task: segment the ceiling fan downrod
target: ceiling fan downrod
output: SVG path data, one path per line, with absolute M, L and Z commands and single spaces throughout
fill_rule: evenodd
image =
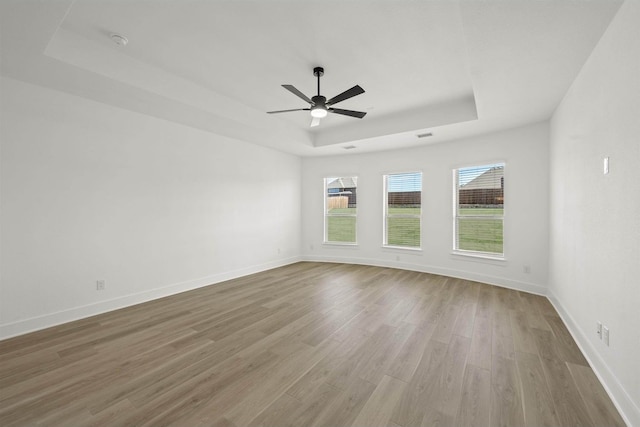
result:
M 324 69 L 321 67 L 314 67 L 313 73 L 317 78 L 317 83 L 318 95 L 312 97 L 313 106 L 311 108 L 311 116 L 315 119 L 318 119 L 326 117 L 328 110 L 326 103 L 326 97 L 320 95 L 320 78 L 324 73 Z M 316 120 L 314 122 L 314 126 L 320 123 Z
M 317 95 L 320 96 L 320 77 L 323 76 L 324 72 L 324 68 L 322 67 L 315 67 L 313 71 L 314 76 L 318 77 L 317 78 Z

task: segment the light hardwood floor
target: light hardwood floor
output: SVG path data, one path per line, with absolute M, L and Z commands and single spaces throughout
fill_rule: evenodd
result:
M 619 426 L 625 424 L 547 298 L 469 281 L 395 269 L 337 264 L 299 263 L 29 334 L 0 342 L 0 425 L 87 426 L 355 426 Z

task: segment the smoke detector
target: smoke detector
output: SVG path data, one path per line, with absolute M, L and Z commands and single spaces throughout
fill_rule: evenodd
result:
M 125 46 L 128 44 L 128 40 L 126 37 L 116 33 L 109 35 L 113 42 L 120 46 Z

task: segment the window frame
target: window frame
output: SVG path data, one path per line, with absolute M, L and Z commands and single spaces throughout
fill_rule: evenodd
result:
M 419 170 L 414 171 L 392 172 L 383 174 L 383 225 L 383 240 L 382 244 L 383 248 L 399 249 L 413 251 L 422 251 L 422 232 L 423 228 L 422 219 L 422 202 L 423 180 L 423 171 Z M 417 214 L 390 214 L 388 210 L 389 205 L 388 202 L 388 177 L 395 175 L 409 175 L 412 174 L 420 174 L 420 212 Z M 388 243 L 388 218 L 418 218 L 419 230 L 418 246 L 407 246 Z
M 484 162 L 480 164 L 474 164 L 467 166 L 461 166 L 457 167 L 452 170 L 453 182 L 453 231 L 452 240 L 453 254 L 458 255 L 502 261 L 506 260 L 505 227 L 506 209 L 505 196 L 505 180 L 507 167 L 507 162 L 503 160 L 489 162 Z M 501 165 L 503 169 L 503 175 L 501 181 L 501 187 L 503 192 L 502 209 L 502 215 L 460 215 L 459 210 L 459 171 L 462 170 L 496 166 Z M 472 219 L 482 221 L 491 221 L 500 220 L 502 233 L 502 253 L 476 250 L 464 249 L 459 249 L 459 220 L 461 217 L 468 219 Z
M 357 200 L 358 176 L 349 174 L 344 174 L 340 175 L 334 175 L 323 177 L 323 244 L 328 245 L 351 246 L 357 246 L 358 238 L 358 204 Z M 354 213 L 329 213 L 329 202 L 328 204 L 329 194 L 328 187 L 329 183 L 337 179 L 342 179 L 344 178 L 349 178 L 353 180 L 356 185 L 356 204 Z M 355 221 L 354 230 L 354 241 L 333 241 L 329 240 L 329 218 L 332 217 L 343 217 L 341 218 L 353 217 Z

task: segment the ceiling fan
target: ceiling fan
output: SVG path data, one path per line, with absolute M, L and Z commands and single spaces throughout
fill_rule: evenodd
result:
M 320 125 L 320 119 L 326 117 L 328 113 L 332 113 L 344 115 L 362 119 L 368 113 L 364 112 L 341 109 L 330 107 L 333 105 L 365 92 L 359 85 L 353 87 L 328 100 L 324 96 L 320 95 L 320 78 L 324 73 L 323 67 L 315 67 L 313 73 L 317 78 L 318 94 L 310 99 L 292 85 L 284 84 L 283 87 L 310 104 L 310 108 L 291 109 L 287 110 L 271 111 L 267 114 L 271 114 L 298 111 L 309 111 L 312 117 L 311 128 Z

